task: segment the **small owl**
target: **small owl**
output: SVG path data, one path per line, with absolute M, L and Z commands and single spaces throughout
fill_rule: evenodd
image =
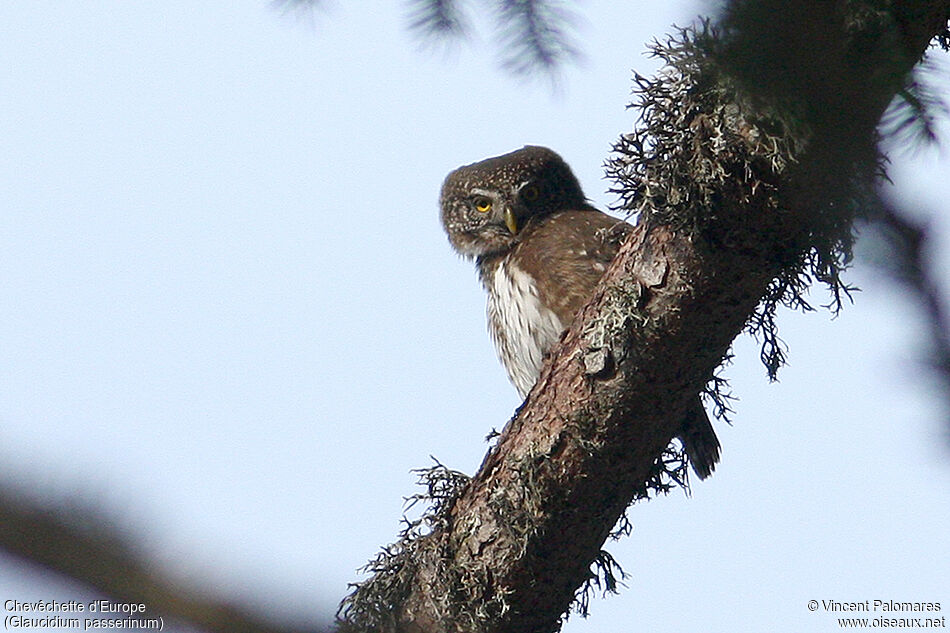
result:
M 519 394 L 524 398 L 537 380 L 544 359 L 588 299 L 632 226 L 597 210 L 588 203 L 574 174 L 558 154 L 544 147 L 527 146 L 522 149 L 456 169 L 448 175 L 441 190 L 441 218 L 450 243 L 461 256 L 474 259 L 488 297 L 487 310 L 489 330 L 500 359 Z M 693 469 L 701 479 L 710 475 L 718 461 L 720 445 L 698 396 L 684 421 L 680 437 Z

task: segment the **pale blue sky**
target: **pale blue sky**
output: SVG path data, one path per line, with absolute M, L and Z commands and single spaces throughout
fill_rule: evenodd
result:
M 452 254 L 438 221 L 437 196 L 443 176 L 456 166 L 532 143 L 554 147 L 574 167 L 589 197 L 601 208 L 611 201 L 600 167 L 613 140 L 635 124 L 629 101 L 631 69 L 649 75 L 657 66 L 643 54 L 646 42 L 690 21 L 702 4 L 584 2 L 580 41 L 587 60 L 568 69 L 557 95 L 543 81 L 526 84 L 498 70 L 496 44 L 484 30 L 448 54 L 428 52 L 405 30 L 405 3 L 336 3 L 310 20 L 279 13 L 262 0 L 211 3 L 163 1 L 0 4 L 0 208 L 0 457 L 6 477 L 55 498 L 79 496 L 107 508 L 138 534 L 154 557 L 193 582 L 282 611 L 331 611 L 360 566 L 397 533 L 403 497 L 416 492 L 410 469 L 430 465 L 429 454 L 453 468 L 473 473 L 485 451 L 484 435 L 507 420 L 519 401 L 495 358 L 484 325 L 484 299 L 471 265 Z M 791 356 L 778 384 L 768 384 L 753 342 L 740 338 L 729 375 L 738 398 L 734 427 L 718 424 L 724 459 L 713 479 L 630 511 L 636 532 L 608 548 L 631 575 L 621 595 L 593 602 L 591 619 L 571 618 L 564 631 L 832 631 L 833 615 L 806 610 L 808 599 L 941 601 L 950 611 L 950 452 L 936 413 L 933 382 L 919 363 L 921 320 L 875 269 L 858 266 L 849 278 L 864 289 L 840 316 L 783 314 L 780 324 Z M 899 187 L 926 212 L 941 210 L 950 166 L 947 149 L 902 156 L 892 170 Z M 0 560 L 0 599 L 52 598 L 73 591 Z

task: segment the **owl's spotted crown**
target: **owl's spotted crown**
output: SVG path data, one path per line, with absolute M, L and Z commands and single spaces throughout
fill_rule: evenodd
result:
M 443 224 L 452 245 L 461 254 L 467 256 L 482 256 L 508 250 L 518 242 L 520 230 L 534 218 L 542 217 L 561 210 L 589 208 L 578 181 L 569 167 L 558 154 L 548 148 L 537 146 L 526 146 L 520 150 L 460 167 L 449 174 L 444 182 L 440 199 Z
M 570 168 L 558 154 L 549 148 L 529 145 L 512 152 L 460 167 L 449 174 L 443 187 L 443 194 L 449 189 L 468 189 L 487 186 L 498 189 L 511 189 L 522 185 L 529 181 L 536 181 L 548 184 L 549 194 L 558 194 L 557 198 L 570 206 L 585 205 L 585 199 L 579 183 Z

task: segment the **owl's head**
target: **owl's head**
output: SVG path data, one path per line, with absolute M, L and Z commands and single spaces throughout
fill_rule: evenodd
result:
M 560 156 L 548 148 L 536 146 L 526 146 L 519 150 L 458 168 L 448 175 L 443 185 L 440 200 L 442 222 L 452 246 L 465 257 L 477 257 L 505 252 L 519 241 L 521 231 L 533 220 L 561 210 L 589 208 L 577 179 Z

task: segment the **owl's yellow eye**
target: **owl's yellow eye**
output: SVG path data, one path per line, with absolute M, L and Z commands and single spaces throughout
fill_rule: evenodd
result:
M 492 203 L 491 200 L 485 197 L 479 197 L 474 200 L 474 206 L 477 211 L 481 213 L 486 213 L 490 211 L 492 207 Z
M 536 201 L 540 197 L 540 193 L 538 187 L 533 185 L 526 185 L 521 191 L 521 195 L 522 199 L 528 202 L 532 202 Z

